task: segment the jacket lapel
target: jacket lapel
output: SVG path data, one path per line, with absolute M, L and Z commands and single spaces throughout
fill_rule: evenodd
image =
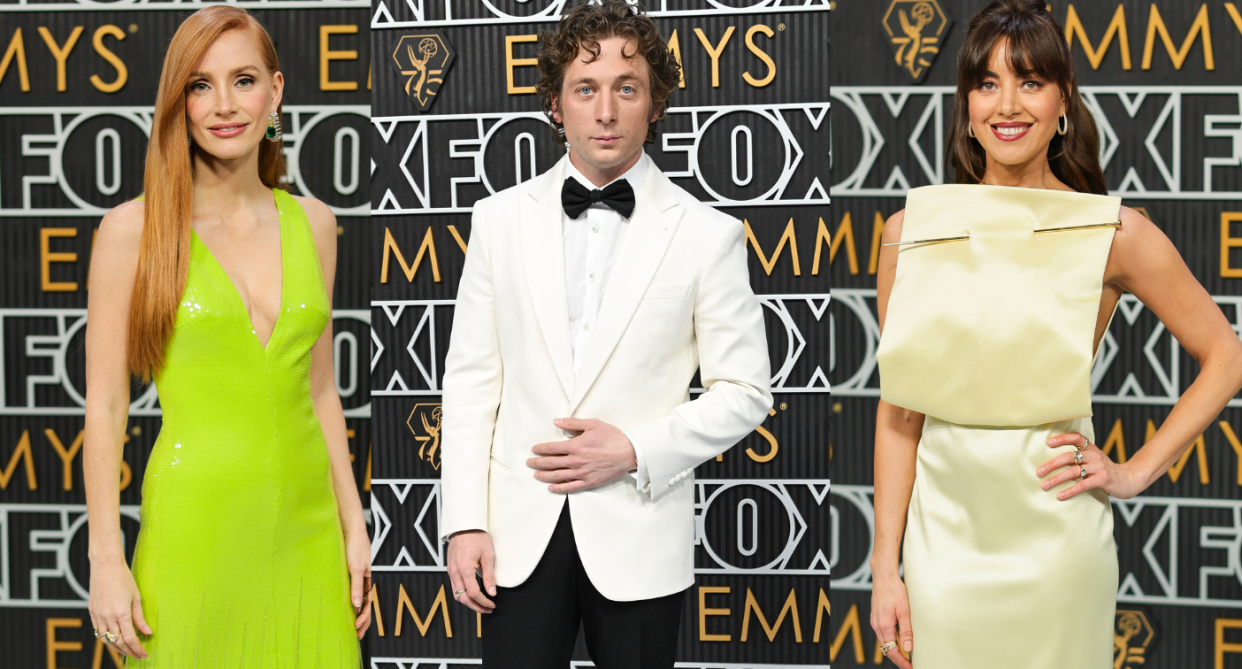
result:
M 595 331 L 590 338 L 582 365 L 576 381 L 576 392 L 571 395 L 570 414 L 574 412 L 607 362 L 638 307 L 664 255 L 685 210 L 677 201 L 672 184 L 653 162 L 649 162 L 641 191 L 636 194 L 636 205 L 611 274 L 596 321 Z
M 531 301 L 550 357 L 567 398 L 573 397 L 575 386 L 572 361 L 572 349 L 569 334 L 564 252 L 562 209 L 559 197 L 563 178 L 563 166 L 567 157 L 562 159 L 551 169 L 534 179 L 525 196 L 519 196 L 518 220 L 523 261 Z

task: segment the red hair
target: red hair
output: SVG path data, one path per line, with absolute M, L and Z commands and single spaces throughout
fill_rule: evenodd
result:
M 227 30 L 245 29 L 255 38 L 265 67 L 271 74 L 279 70 L 279 60 L 267 30 L 245 10 L 234 6 L 211 6 L 193 13 L 180 26 L 168 46 L 160 78 L 144 173 L 145 214 L 137 273 L 130 311 L 128 363 L 132 374 L 147 382 L 163 367 L 167 343 L 173 332 L 178 305 L 188 274 L 193 194 L 192 157 L 186 122 L 186 91 L 191 72 L 212 44 Z M 282 142 L 262 142 L 259 150 L 258 171 L 262 184 L 276 188 L 285 170 Z

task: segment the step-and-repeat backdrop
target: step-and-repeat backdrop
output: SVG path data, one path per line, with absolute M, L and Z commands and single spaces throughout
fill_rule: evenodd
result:
M 4 667 L 121 667 L 121 661 L 94 638 L 87 608 L 89 572 L 82 458 L 85 383 L 84 358 L 88 267 L 96 228 L 105 211 L 142 192 L 144 160 L 160 70 L 168 42 L 185 16 L 209 3 L 53 2 L 21 1 L 0 3 L 0 398 L 0 645 Z M 370 460 L 368 345 L 370 339 L 369 280 L 369 108 L 368 7 L 353 0 L 243 2 L 274 37 L 286 82 L 283 125 L 290 192 L 319 197 L 338 215 L 338 265 L 334 301 L 336 380 L 345 407 L 358 484 L 367 490 Z M 140 486 L 148 454 L 161 426 L 155 387 L 133 387 L 121 482 L 122 526 L 128 557 L 137 534 Z
M 955 61 L 967 21 L 988 3 L 981 0 L 838 0 L 834 19 L 836 51 L 850 56 L 833 67 L 831 264 L 834 288 L 831 308 L 834 458 L 832 579 L 834 618 L 831 653 L 836 668 L 881 665 L 877 641 L 870 627 L 870 550 L 873 528 L 873 441 L 879 382 L 874 355 L 878 340 L 875 300 L 876 258 L 883 220 L 903 207 L 906 189 L 953 179 L 944 166 L 944 149 L 956 81 Z M 1069 38 L 1084 98 L 1100 126 L 1102 159 L 1109 189 L 1146 215 L 1166 233 L 1237 331 L 1242 327 L 1242 12 L 1237 2 L 1131 1 L 1051 2 Z M 1242 668 L 1242 400 L 1231 403 L 1169 472 L 1138 498 L 1112 501 L 1121 570 L 1115 631 L 1115 669 Z M 1116 461 L 1125 461 L 1148 439 L 1198 372 L 1198 366 L 1142 303 L 1126 295 L 1108 333 L 1092 377 L 1095 428 L 1099 443 Z
M 684 85 L 673 92 L 669 116 L 648 153 L 673 181 L 700 199 L 747 222 L 750 281 L 763 304 L 771 350 L 775 407 L 763 426 L 718 459 L 696 469 L 696 584 L 687 595 L 680 635 L 679 667 L 827 666 L 828 653 L 829 493 L 827 435 L 828 395 L 828 1 L 657 0 L 649 7 L 684 67 Z M 376 418 L 372 497 L 376 617 L 371 633 L 373 669 L 478 666 L 480 618 L 453 600 L 439 536 L 440 390 L 456 291 L 469 238 L 472 203 L 550 168 L 565 150 L 553 142 L 535 93 L 537 33 L 552 28 L 567 5 L 564 0 L 377 0 L 372 4 L 373 102 L 372 136 L 372 387 Z M 579 645 L 574 666 L 589 666 L 584 648 Z

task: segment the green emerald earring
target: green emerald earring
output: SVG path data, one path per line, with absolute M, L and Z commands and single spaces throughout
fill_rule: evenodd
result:
M 268 125 L 264 136 L 271 141 L 280 141 L 283 135 L 281 125 L 280 115 L 276 112 L 270 112 Z

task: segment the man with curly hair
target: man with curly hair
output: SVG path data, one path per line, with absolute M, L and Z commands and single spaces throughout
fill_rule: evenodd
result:
M 761 307 L 749 285 L 742 223 L 701 203 L 669 180 L 644 152 L 679 80 L 680 69 L 654 24 L 639 7 L 617 0 L 600 4 L 575 6 L 541 41 L 538 90 L 558 141 L 568 145 L 568 154 L 546 173 L 480 201 L 474 207 L 469 248 L 459 287 L 443 386 L 441 538 L 449 542 L 447 563 L 455 599 L 482 615 L 483 666 L 493 669 L 567 667 L 581 625 L 591 657 L 603 669 L 673 667 L 684 593 L 693 584 L 694 468 L 730 448 L 763 421 L 771 407 L 770 368 Z M 697 368 L 707 392 L 690 402 L 690 383 Z

